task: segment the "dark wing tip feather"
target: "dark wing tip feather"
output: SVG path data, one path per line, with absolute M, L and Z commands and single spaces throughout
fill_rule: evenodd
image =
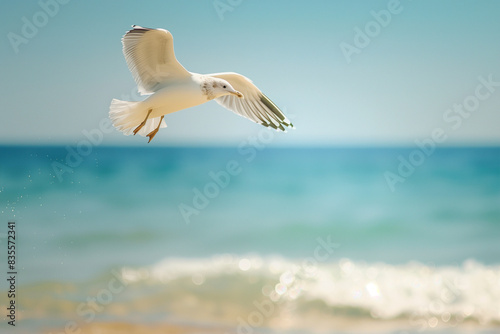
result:
M 282 121 L 285 120 L 285 117 L 278 107 L 265 95 L 263 93 L 260 97 L 261 102 L 275 115 Z
M 132 29 L 129 30 L 125 35 L 125 36 L 133 34 L 143 34 L 147 32 L 156 29 L 142 27 L 137 25 L 132 25 Z
M 286 117 L 280 109 L 264 94 L 261 94 L 259 97 L 261 102 L 279 119 L 279 129 L 282 131 L 285 131 L 284 125 L 288 127 L 294 127 L 292 123 L 288 121 Z M 278 129 L 278 127 L 275 127 L 275 129 Z
M 269 123 L 267 123 L 266 126 L 269 127 L 269 126 L 276 130 L 279 128 L 273 123 L 271 122 Z
M 137 25 L 132 25 L 132 27 L 133 29 L 131 30 L 151 30 L 151 28 L 147 28 Z

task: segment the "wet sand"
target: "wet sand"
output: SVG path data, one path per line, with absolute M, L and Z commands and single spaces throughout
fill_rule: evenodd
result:
M 80 328 L 79 334 L 144 334 L 144 333 L 151 334 L 194 334 L 194 333 L 198 334 L 231 333 L 235 332 L 227 328 L 219 327 L 212 328 L 184 325 L 166 324 L 168 323 L 151 325 L 119 322 L 98 322 L 94 323 L 88 324 Z M 45 334 L 64 333 L 64 329 L 59 329 L 55 330 L 48 330 L 43 333 Z

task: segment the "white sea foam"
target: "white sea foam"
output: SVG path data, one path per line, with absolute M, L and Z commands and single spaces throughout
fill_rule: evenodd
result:
M 393 265 L 381 263 L 362 263 L 344 259 L 336 262 L 320 263 L 312 266 L 304 261 L 285 259 L 280 257 L 240 256 L 226 254 L 208 258 L 168 258 L 151 267 L 138 269 L 123 268 L 122 273 L 125 280 L 171 286 L 176 282 L 189 282 L 193 287 L 211 289 L 213 282 L 224 279 L 244 290 L 249 281 L 259 282 L 261 294 L 258 298 L 269 298 L 273 303 L 286 301 L 311 307 L 320 307 L 322 312 L 340 312 L 352 316 L 365 316 L 382 320 L 401 318 L 409 318 L 411 322 L 424 321 L 428 327 L 434 327 L 441 323 L 457 323 L 469 318 L 481 324 L 489 324 L 500 323 L 500 266 L 487 266 L 472 260 L 467 261 L 459 266 L 431 266 L 414 262 L 401 265 Z

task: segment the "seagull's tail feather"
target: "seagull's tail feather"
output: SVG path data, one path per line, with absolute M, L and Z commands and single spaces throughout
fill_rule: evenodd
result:
M 116 99 L 112 99 L 110 107 L 109 116 L 115 128 L 116 128 L 126 135 L 132 134 L 135 128 L 141 124 L 146 117 L 148 110 L 144 106 L 142 102 L 136 102 L 124 101 Z M 161 117 L 154 118 L 148 119 L 146 123 L 138 133 L 140 136 L 145 136 L 156 128 Z M 167 126 L 164 119 L 160 127 L 163 128 Z

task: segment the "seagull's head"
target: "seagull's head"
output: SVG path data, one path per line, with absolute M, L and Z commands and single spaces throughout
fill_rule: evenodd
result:
M 240 98 L 243 98 L 243 94 L 240 92 L 234 89 L 231 84 L 227 81 L 223 79 L 217 78 L 215 78 L 213 85 L 213 92 L 216 97 L 218 97 L 226 95 L 234 95 Z

